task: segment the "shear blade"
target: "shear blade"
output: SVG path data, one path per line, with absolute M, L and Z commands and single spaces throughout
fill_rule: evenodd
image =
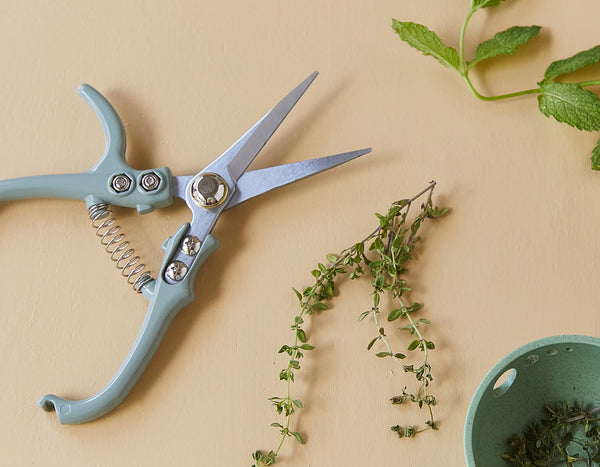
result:
M 262 118 L 243 138 L 247 137 L 242 145 L 236 153 L 234 153 L 227 167 L 230 175 L 234 180 L 238 180 L 242 175 L 295 105 L 316 77 L 319 72 L 314 72 L 285 97 Z
M 277 188 L 294 182 L 329 169 L 371 152 L 371 148 L 363 149 L 309 160 L 247 172 L 242 175 L 237 183 L 237 187 L 226 207 L 227 210 L 247 200 Z

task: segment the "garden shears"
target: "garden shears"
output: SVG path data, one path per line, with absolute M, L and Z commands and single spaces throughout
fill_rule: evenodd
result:
M 295 88 L 220 156 L 195 175 L 174 177 L 168 167 L 145 170 L 137 170 L 130 167 L 125 160 L 126 139 L 124 127 L 117 113 L 105 97 L 89 85 L 80 85 L 78 92 L 99 118 L 106 140 L 105 148 L 100 160 L 87 172 L 71 174 L 34 176 L 0 181 L 0 201 L 30 198 L 59 198 L 84 200 L 94 228 L 106 250 L 133 288 L 149 301 L 147 312 L 135 341 L 123 363 L 109 383 L 95 395 L 83 400 L 69 400 L 50 394 L 42 397 L 37 404 L 47 411 L 55 411 L 61 424 L 75 424 L 88 422 L 104 415 L 121 403 L 145 369 L 176 314 L 194 299 L 194 279 L 201 265 L 218 246 L 218 242 L 211 232 L 222 212 L 251 198 L 346 162 L 370 152 L 370 148 L 247 172 L 249 166 L 315 78 L 316 71 Z M 111 216 L 110 205 L 135 208 L 140 215 L 170 205 L 175 197 L 183 199 L 192 213 L 191 221 L 182 225 L 162 246 L 164 257 L 155 279 L 140 261 Z

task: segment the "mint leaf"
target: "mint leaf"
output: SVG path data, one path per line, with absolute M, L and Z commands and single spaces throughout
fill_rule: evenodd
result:
M 551 81 L 541 84 L 541 93 L 538 99 L 539 109 L 547 117 L 553 117 L 560 122 L 566 123 L 581 130 L 592 131 L 596 131 L 600 130 L 600 98 L 591 91 L 583 89 L 579 84 L 573 83 L 559 83 Z
M 594 65 L 600 61 L 600 46 L 596 46 L 590 49 L 580 52 L 566 59 L 556 61 L 550 64 L 545 73 L 545 79 L 548 80 L 552 79 L 560 75 L 572 72 L 589 65 Z
M 411 22 L 403 22 L 393 19 L 392 27 L 400 37 L 404 41 L 414 48 L 420 51 L 425 55 L 430 55 L 436 58 L 442 65 L 459 70 L 459 60 L 457 50 L 444 44 L 438 35 L 434 32 L 428 29 L 426 26 Z
M 591 162 L 591 166 L 593 170 L 600 170 L 600 140 L 597 145 L 594 149 L 592 153 Z
M 540 26 L 515 26 L 498 33 L 492 38 L 480 44 L 477 48 L 474 59 L 468 63 L 468 68 L 481 61 L 501 55 L 510 55 L 514 54 L 518 46 L 525 44 L 531 39 L 537 36 L 541 28 Z
M 499 5 L 501 1 L 505 1 L 503 0 L 472 0 L 472 10 L 476 10 L 481 8 L 494 7 Z

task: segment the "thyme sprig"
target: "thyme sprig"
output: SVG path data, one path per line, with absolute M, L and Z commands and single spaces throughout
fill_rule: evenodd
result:
M 514 465 L 525 467 L 542 467 L 554 465 L 564 465 L 571 466 L 581 463 L 587 466 L 600 465 L 600 418 L 594 416 L 600 412 L 600 408 L 589 409 L 585 410 L 577 403 L 569 404 L 565 401 L 552 405 L 544 405 L 545 417 L 538 421 L 531 422 L 522 435 L 514 434 L 507 440 L 508 450 L 502 454 L 502 458 Z
M 285 395 L 269 398 L 277 413 L 285 418 L 283 423 L 276 422 L 271 425 L 279 430 L 281 438 L 276 448 L 268 452 L 258 450 L 253 453 L 254 467 L 261 467 L 273 465 L 287 438 L 294 438 L 299 444 L 304 443 L 301 434 L 291 428 L 292 416 L 304 406 L 301 400 L 293 398 L 291 389 L 297 371 L 301 369 L 300 359 L 304 357 L 304 352 L 313 350 L 314 346 L 308 343 L 308 336 L 303 327 L 306 316 L 329 308 L 326 302 L 334 297 L 336 276 L 347 273 L 352 280 L 366 276 L 370 277 L 372 289 L 370 309 L 360 314 L 357 321 L 372 318 L 376 333 L 367 346 L 369 351 L 378 343 L 383 349 L 375 354 L 380 358 L 389 358 L 401 366 L 404 373 L 413 374 L 417 382 L 417 389 L 411 393 L 404 385 L 400 394 L 389 399 L 393 405 L 415 403 L 421 408 L 427 407 L 427 419 L 423 428 L 417 429 L 413 425 L 403 426 L 397 425 L 390 427 L 400 438 L 405 437 L 409 438 L 423 431 L 437 428 L 432 408 L 436 405 L 436 399 L 428 390 L 433 379 L 429 357 L 429 352 L 435 348 L 435 344 L 423 336 L 423 326 L 431 323 L 427 319 L 413 317 L 423 307 L 418 303 L 409 303 L 405 295 L 412 291 L 404 277 L 407 272 L 407 264 L 413 258 L 415 245 L 420 241 L 418 233 L 425 220 L 441 218 L 449 211 L 433 206 L 432 197 L 436 184 L 433 180 L 428 186 L 411 198 L 393 202 L 386 214 L 376 214 L 379 226 L 362 240 L 336 254 L 327 255 L 328 266 L 320 262 L 311 273 L 314 279 L 314 284 L 301 290 L 293 289 L 299 301 L 300 310 L 291 326 L 294 342 L 282 346 L 278 352 L 288 354 L 288 365 L 279 372 L 279 379 L 285 382 Z M 383 312 L 382 298 L 387 293 L 394 306 L 387 314 L 388 324 L 403 318 L 408 323 L 398 329 L 408 332 L 412 339 L 407 347 L 408 351 L 421 351 L 421 364 L 404 365 L 405 354 L 394 350 L 380 319 Z M 421 197 L 427 197 L 420 207 L 420 211 L 412 220 L 408 219 L 410 209 Z

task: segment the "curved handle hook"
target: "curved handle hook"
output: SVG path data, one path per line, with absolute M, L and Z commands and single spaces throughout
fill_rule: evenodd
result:
M 80 95 L 92 109 L 100 122 L 103 131 L 105 136 L 106 144 L 103 154 L 100 159 L 90 171 L 94 171 L 106 162 L 112 166 L 111 170 L 115 169 L 119 170 L 123 165 L 127 166 L 125 161 L 126 143 L 126 135 L 124 127 L 120 118 L 116 111 L 107 99 L 93 87 L 87 84 L 83 84 L 78 87 L 78 92 Z M 114 167 L 115 163 L 118 167 Z
M 183 280 L 173 285 L 164 281 L 163 275 L 170 258 L 189 228 L 189 224 L 185 224 L 164 244 L 165 256 L 159 277 L 145 286 L 143 290 L 144 295 L 150 302 L 142 327 L 126 359 L 110 382 L 98 393 L 84 400 L 67 400 L 52 394 L 46 395 L 38 401 L 38 405 L 47 411 L 55 410 L 60 422 L 64 424 L 76 424 L 91 421 L 109 412 L 123 401 L 141 375 L 151 359 L 175 315 L 186 305 L 193 301 L 194 295 L 193 291 L 194 279 L 199 268 L 209 255 L 217 249 L 218 241 L 211 235 L 207 236 Z

